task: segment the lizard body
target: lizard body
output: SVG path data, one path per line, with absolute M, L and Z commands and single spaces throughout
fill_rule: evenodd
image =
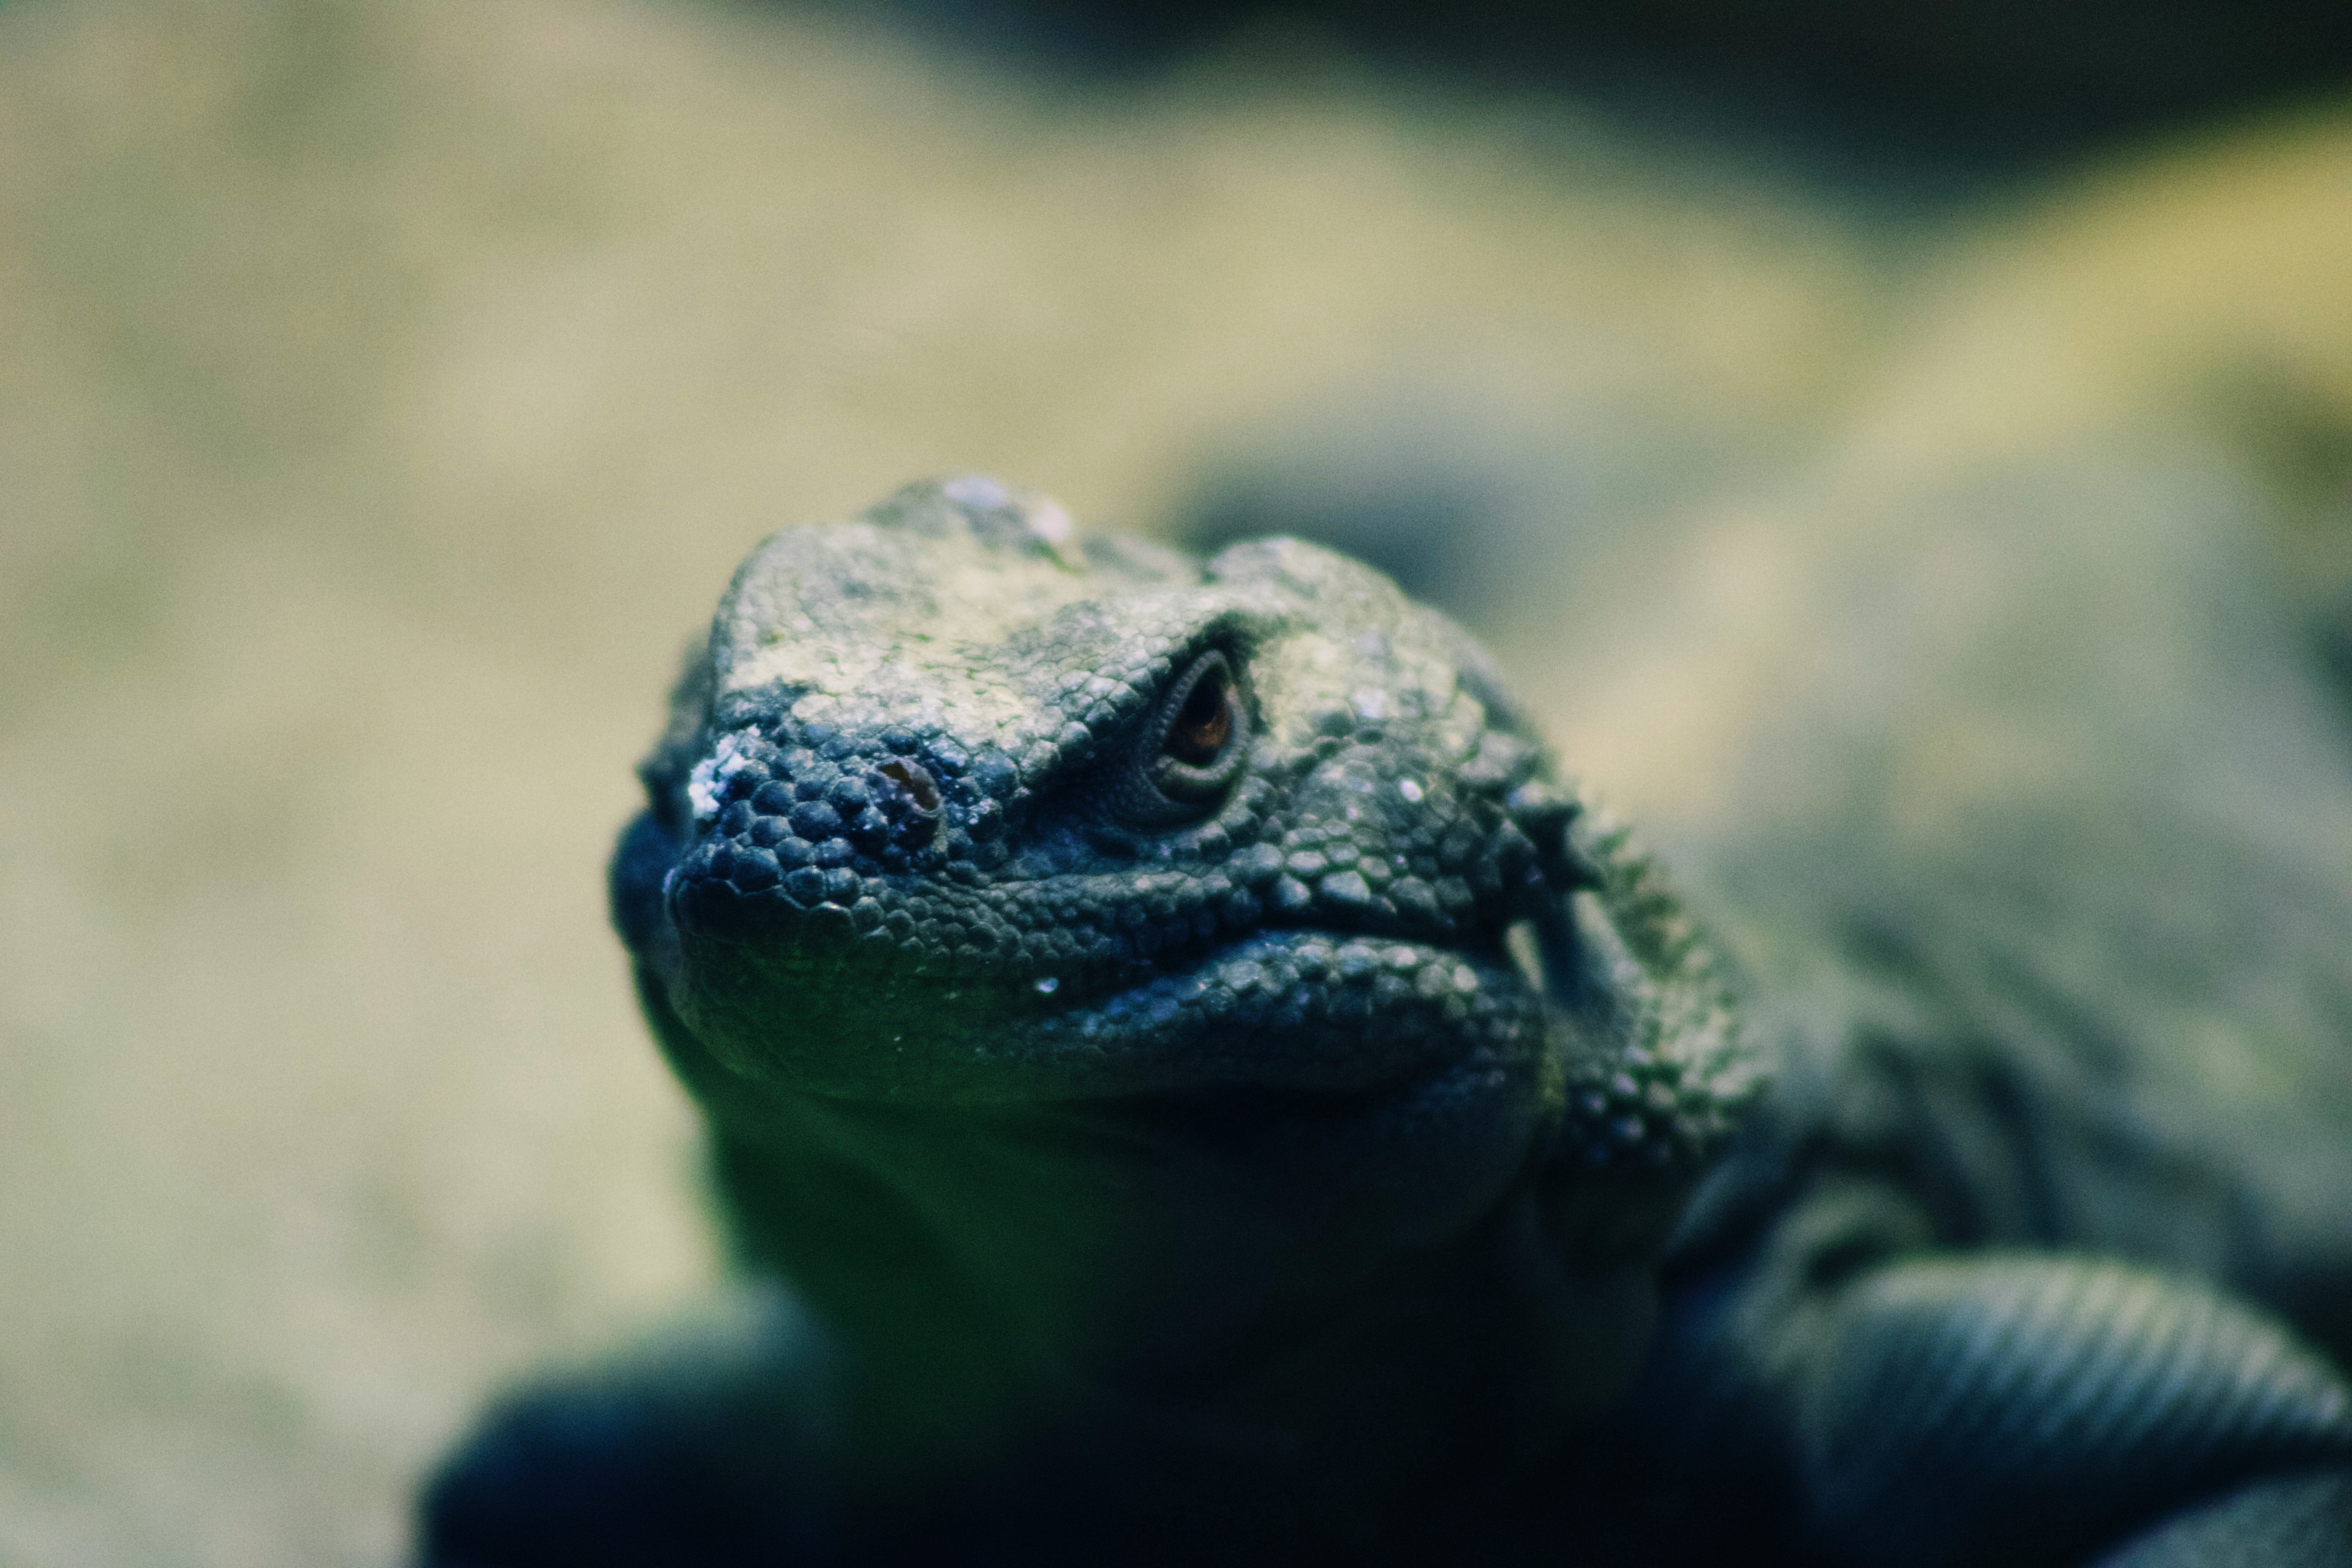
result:
M 776 534 L 738 573 L 645 773 L 649 801 L 614 860 L 614 906 L 655 1035 L 710 1122 L 721 1203 L 745 1259 L 793 1289 L 692 1350 L 515 1403 L 436 1482 L 426 1546 L 436 1564 L 1222 1559 L 1612 1562 L 2137 1562 L 2352 1563 L 2352 1415 L 2346 1255 L 2299 1244 L 2257 1181 L 2131 1134 L 2084 1106 L 2136 1084 L 2133 1053 L 2020 961 L 2006 992 L 1970 990 L 1982 928 L 1886 910 L 1830 1022 L 1764 994 L 1743 1029 L 1719 963 L 1654 865 L 1585 809 L 1471 639 L 1362 566 L 1290 540 L 1236 544 L 1204 563 L 1133 541 L 1079 538 L 1052 503 L 964 479 L 906 490 L 853 523 Z M 2160 1200 L 2117 1194 L 2152 1167 L 2171 1183 Z M 2098 1087 L 2044 1080 L 2072 1051 Z M 2286 1048 L 2352 1056 L 2342 1032 Z M 1955 960 L 1912 938 L 1957 929 Z

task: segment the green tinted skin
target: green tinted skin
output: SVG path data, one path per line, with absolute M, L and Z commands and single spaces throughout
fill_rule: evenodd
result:
M 716 1130 L 723 1190 L 745 1253 L 787 1278 L 848 1352 L 842 1463 L 882 1489 L 1013 1451 L 1042 1429 L 1111 1411 L 1147 1426 L 1209 1431 L 1294 1507 L 1362 1522 L 1534 1466 L 1633 1373 L 1651 1319 L 1648 1263 L 1685 1193 L 1757 1086 L 1699 944 L 1650 867 L 1585 818 L 1479 653 L 1458 630 L 1356 563 L 1294 541 L 1238 545 L 1203 565 L 1133 542 L 1069 540 L 1049 505 L 970 480 L 911 488 L 856 523 L 779 533 L 740 570 L 646 776 L 653 802 L 616 864 L 616 901 L 656 1033 Z
M 1240 544 L 1202 563 L 1130 541 L 1077 539 L 1052 503 L 964 479 L 909 488 L 855 522 L 778 533 L 740 569 L 684 682 L 613 868 L 614 907 L 656 1037 L 708 1116 L 722 1205 L 770 1308 L 667 1356 L 511 1401 L 432 1486 L 425 1548 L 436 1568 L 822 1562 L 1373 1561 L 2352 1566 L 2352 971 L 2341 960 L 2352 895 L 2273 841 L 2288 801 L 2321 850 L 2352 815 L 2341 759 L 2263 715 L 2294 671 L 2248 658 L 2185 661 L 2247 689 L 2063 707 L 2041 766 L 1976 808 L 1930 770 L 1884 807 L 1752 830 L 1716 871 L 1739 896 L 1750 1025 L 1736 1025 L 1706 945 L 1654 867 L 1587 816 L 1472 642 L 1364 567 L 1295 541 Z M 2137 668 L 2128 634 L 2069 605 L 2042 663 Z M 2194 748 L 2239 716 L 2260 746 Z M 2143 521 L 2133 561 L 2157 563 L 2164 539 Z

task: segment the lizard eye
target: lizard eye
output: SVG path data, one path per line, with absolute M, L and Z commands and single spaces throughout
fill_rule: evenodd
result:
M 1212 767 L 1223 753 L 1235 728 L 1233 685 L 1221 656 L 1212 656 L 1213 667 L 1202 669 L 1194 678 L 1177 711 L 1163 745 L 1163 755 L 1193 769 Z
M 1198 657 L 1168 689 L 1141 740 L 1140 754 L 1121 792 L 1119 813 L 1139 827 L 1165 827 L 1196 818 L 1221 801 L 1238 776 L 1246 751 L 1246 710 L 1239 681 L 1226 652 L 1213 649 Z

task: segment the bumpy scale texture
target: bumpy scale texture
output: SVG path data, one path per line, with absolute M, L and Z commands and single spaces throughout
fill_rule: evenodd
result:
M 441 1568 L 649 1563 L 1354 1560 L 1642 1563 L 2237 1562 L 2274 1547 L 2289 1568 L 2352 1563 L 2352 1397 L 2336 1365 L 2252 1304 L 2152 1272 L 2053 1251 L 1958 1252 L 1895 1152 L 1840 1139 L 1830 1083 L 1870 1083 L 1866 1051 L 1773 1100 L 1704 939 L 1654 863 L 1583 807 L 1470 639 L 1361 565 L 1293 540 L 1237 544 L 1202 563 L 1139 542 L 1082 537 L 1052 502 L 969 478 L 908 488 L 854 522 L 777 533 L 740 568 L 685 678 L 613 869 L 614 906 L 656 1037 L 709 1116 L 720 1197 L 747 1262 L 789 1289 L 729 1328 L 623 1369 L 512 1400 L 432 1487 L 425 1552 Z
M 1131 541 L 1073 541 L 1056 508 L 967 479 L 906 491 L 854 525 L 780 533 L 744 564 L 719 613 L 709 659 L 688 675 L 668 742 L 645 770 L 655 807 L 625 850 L 621 910 L 633 921 L 661 902 L 682 925 L 732 945 L 724 961 L 688 956 L 670 1000 L 721 1057 L 814 1088 L 975 1099 L 1256 1084 L 1332 1091 L 1377 1088 L 1443 1057 L 1548 1079 L 1570 1119 L 1579 1157 L 1595 1164 L 1685 1167 L 1705 1157 L 1753 1084 L 1700 947 L 1621 833 L 1592 834 L 1481 654 L 1455 629 L 1356 563 L 1292 540 L 1238 545 L 1202 567 Z M 1504 937 L 1513 922 L 1555 923 L 1579 889 L 1626 906 L 1631 929 L 1584 917 L 1606 945 L 1556 986 L 1572 1006 L 1588 987 L 1623 1012 L 1567 1060 L 1547 1040 L 1547 1009 L 1513 965 Z M 1171 803 L 1145 778 L 1172 684 L 1205 656 L 1226 659 L 1243 709 L 1229 785 Z M 873 1046 L 923 1007 L 927 1037 L 916 1049 L 852 1051 L 827 1038 L 822 1059 L 734 1005 L 769 993 L 732 979 L 735 963 L 875 1018 Z M 641 951 L 664 938 L 633 926 Z

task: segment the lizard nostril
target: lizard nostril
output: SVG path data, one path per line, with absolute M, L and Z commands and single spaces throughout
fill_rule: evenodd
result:
M 894 784 L 917 812 L 926 816 L 935 814 L 940 807 L 940 798 L 937 786 L 929 773 L 919 764 L 904 759 L 893 759 L 881 764 L 877 771 Z

